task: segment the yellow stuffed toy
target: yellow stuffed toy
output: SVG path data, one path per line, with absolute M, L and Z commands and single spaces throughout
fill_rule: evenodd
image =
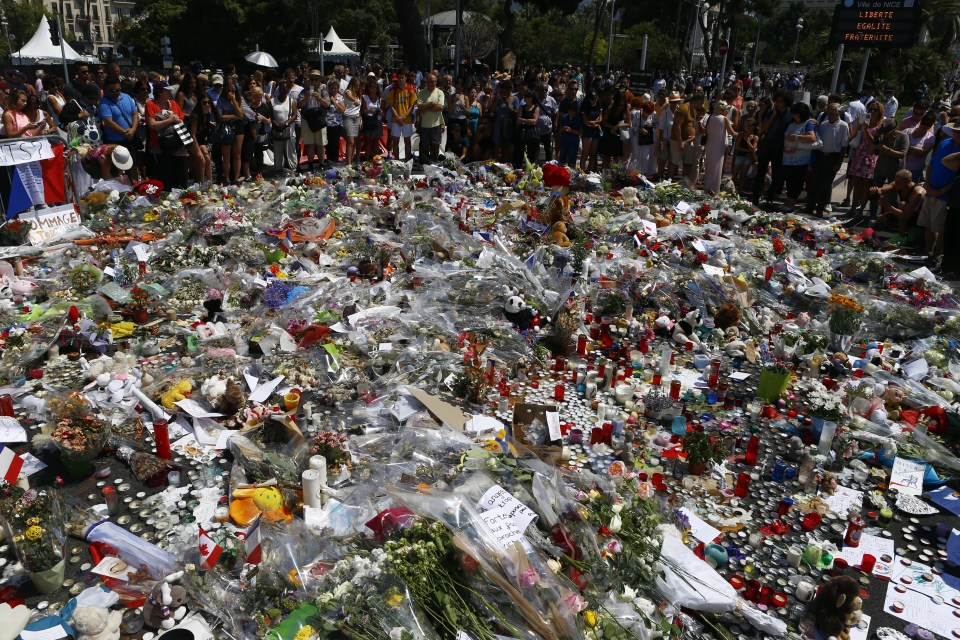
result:
M 192 383 L 188 380 L 180 380 L 162 395 L 161 400 L 162 407 L 172 410 L 176 410 L 175 403 L 188 397 L 192 391 Z
M 565 222 L 571 219 L 571 208 L 572 204 L 570 199 L 566 196 L 561 195 L 555 197 L 550 201 L 548 211 L 548 218 L 547 222 L 551 225 L 556 222 Z
M 572 243 L 571 242 L 566 234 L 566 224 L 561 221 L 557 221 L 552 226 L 549 236 L 549 240 L 554 244 L 561 247 L 570 247 Z

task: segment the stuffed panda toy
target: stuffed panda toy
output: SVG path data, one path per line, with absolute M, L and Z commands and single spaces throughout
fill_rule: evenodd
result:
M 683 320 L 677 322 L 673 330 L 673 339 L 679 345 L 684 346 L 688 343 L 693 343 L 695 347 L 699 347 L 701 343 L 695 330 L 703 324 L 702 312 L 698 309 L 695 309 L 686 314 Z
M 521 330 L 527 330 L 532 328 L 535 324 L 536 312 L 528 306 L 522 298 L 516 295 L 510 295 L 505 301 L 503 309 L 503 313 L 506 319 Z

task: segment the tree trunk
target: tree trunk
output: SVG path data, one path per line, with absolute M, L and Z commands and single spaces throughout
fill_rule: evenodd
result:
M 400 28 L 400 43 L 403 49 L 406 65 L 412 69 L 426 69 L 429 63 L 426 50 L 426 46 L 419 8 L 417 0 L 394 0 L 395 10 L 397 14 Z
M 503 29 L 500 36 L 501 47 L 502 51 L 513 50 L 514 46 L 513 40 L 516 21 L 516 16 L 512 10 L 512 0 L 505 0 L 504 5 L 504 20 Z
M 596 43 L 602 23 L 602 18 L 604 14 L 607 0 L 595 0 L 595 8 L 594 27 L 587 59 L 586 66 L 588 68 L 592 67 L 593 55 L 594 57 Z

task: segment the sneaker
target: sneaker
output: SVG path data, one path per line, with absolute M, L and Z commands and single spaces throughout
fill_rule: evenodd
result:
M 832 210 L 832 205 L 828 204 L 823 208 L 823 211 L 826 213 L 832 213 L 833 209 Z
M 862 213 L 858 213 L 852 217 L 842 222 L 843 226 L 850 228 L 858 226 L 867 219 Z
M 849 198 L 845 198 L 840 202 L 839 206 L 844 207 L 849 207 L 851 203 Z

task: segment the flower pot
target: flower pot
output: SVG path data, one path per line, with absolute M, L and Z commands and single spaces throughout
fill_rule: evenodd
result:
M 830 348 L 835 351 L 847 352 L 852 344 L 853 336 L 835 333 L 831 333 L 830 338 Z
M 758 391 L 758 396 L 768 402 L 774 402 L 786 389 L 788 385 L 790 377 L 789 373 L 780 374 L 769 370 L 763 370 L 760 375 Z
M 814 416 L 810 418 L 813 430 L 814 435 L 819 439 L 819 437 L 822 432 L 824 425 L 824 419 Z
M 688 475 L 701 476 L 706 470 L 706 462 L 702 461 L 698 461 L 694 462 L 688 462 Z
M 63 585 L 65 569 L 65 560 L 62 560 L 53 567 L 44 571 L 32 572 L 29 575 L 34 588 L 41 594 L 49 594 L 59 589 Z
M 147 323 L 149 316 L 148 311 L 145 309 L 135 309 L 131 311 L 133 321 L 139 324 Z

